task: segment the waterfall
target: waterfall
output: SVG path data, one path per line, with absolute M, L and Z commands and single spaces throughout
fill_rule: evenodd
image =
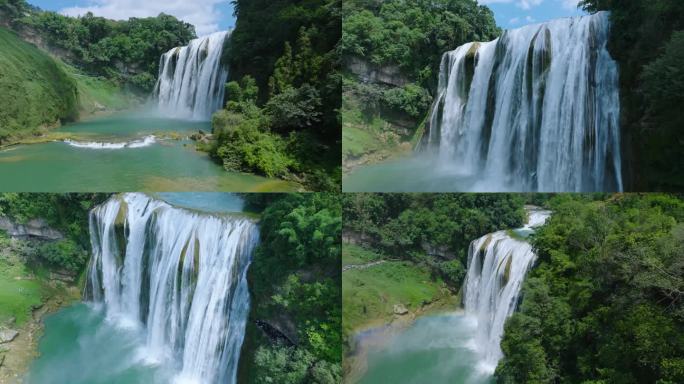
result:
M 537 258 L 528 242 L 512 237 L 505 231 L 499 231 L 482 237 L 470 243 L 468 255 L 468 269 L 464 285 L 465 293 L 465 314 L 474 319 L 478 325 L 474 338 L 474 343 L 481 360 L 480 368 L 487 373 L 493 373 L 499 360 L 503 356 L 500 345 L 506 319 L 515 311 L 522 283 L 527 272 Z M 528 224 L 520 230 L 529 230 L 544 224 L 550 212 L 537 209 L 528 209 L 529 218 Z
M 619 98 L 618 67 L 607 51 L 610 24 L 607 11 L 588 16 L 561 19 L 507 31 L 494 41 L 483 43 L 469 43 L 443 55 L 440 72 L 438 91 L 430 117 L 430 131 L 427 138 L 429 151 L 438 153 L 438 163 L 442 169 L 465 175 L 480 175 L 485 182 L 479 189 L 530 191 L 622 191 L 619 120 L 620 111 Z
M 192 40 L 188 46 L 174 48 L 163 54 L 160 60 L 160 66 L 158 80 L 153 95 L 158 102 L 159 109 L 164 115 L 195 120 L 209 120 L 212 113 L 222 107 L 225 85 L 228 75 L 226 68 L 221 62 L 224 43 L 230 32 L 215 32 L 205 37 Z
M 237 366 L 249 305 L 249 297 L 246 275 L 252 251 L 258 240 L 257 226 L 247 218 L 208 215 L 173 207 L 163 202 L 138 193 L 116 196 L 92 211 L 90 215 L 90 231 L 93 254 L 89 266 L 85 298 L 104 305 L 108 319 L 124 326 L 141 329 L 145 335 L 144 361 L 155 364 L 171 361 L 176 368 L 175 383 L 235 383 Z

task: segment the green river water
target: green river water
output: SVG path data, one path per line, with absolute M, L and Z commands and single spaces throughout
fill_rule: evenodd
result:
M 436 160 L 428 155 L 415 155 L 415 156 L 392 160 L 376 164 L 361 166 L 343 176 L 343 192 L 350 192 L 465 192 L 473 190 L 484 191 L 496 191 L 497 187 L 485 184 L 476 177 L 460 174 L 450 169 L 441 168 L 436 164 Z
M 143 347 L 144 336 L 140 330 L 107 321 L 101 308 L 84 304 L 76 304 L 45 318 L 45 332 L 40 341 L 39 348 L 40 357 L 33 362 L 25 382 L 29 384 L 118 384 L 169 383 L 172 377 L 173 367 L 167 367 L 146 359 Z
M 60 141 L 15 146 L 0 150 L 0 177 L 4 191 L 44 192 L 95 191 L 99 192 L 138 191 L 224 191 L 239 192 L 292 191 L 298 189 L 297 185 L 284 181 L 247 174 L 228 172 L 214 162 L 204 153 L 196 151 L 194 142 L 186 139 L 176 140 L 164 137 L 172 134 L 185 137 L 201 129 L 206 132 L 210 131 L 210 123 L 153 118 L 140 114 L 120 114 L 67 125 L 55 131 L 62 134 L 68 134 L 71 140 L 81 143 L 91 142 L 108 143 L 138 142 L 149 136 L 156 136 L 156 141 L 146 146 L 112 149 L 76 147 Z
M 378 384 L 382 383 L 403 384 L 489 384 L 493 382 L 492 377 L 479 371 L 477 357 L 472 344 L 472 337 L 475 331 L 475 324 L 462 314 L 444 314 L 433 316 L 425 316 L 418 319 L 408 328 L 394 335 L 378 346 L 368 346 L 367 370 L 358 383 L 363 384 Z M 373 339 L 374 330 L 357 335 L 360 342 L 364 344 L 364 339 Z

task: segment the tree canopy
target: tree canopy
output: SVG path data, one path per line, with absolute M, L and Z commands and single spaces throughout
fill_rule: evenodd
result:
M 528 275 L 522 289 L 523 298 L 519 310 L 507 322 L 501 344 L 504 356 L 496 371 L 497 383 L 679 383 L 684 381 L 684 227 L 684 201 L 676 196 L 655 195 L 615 195 L 606 200 L 593 200 L 586 196 L 560 195 L 548 201 L 554 213 L 548 222 L 532 238 L 539 259 L 538 264 Z

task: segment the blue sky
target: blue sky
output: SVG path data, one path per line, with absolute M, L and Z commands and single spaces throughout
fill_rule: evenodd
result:
M 221 30 L 226 30 L 234 27 L 235 21 L 233 14 L 233 7 L 230 0 L 28 0 L 28 2 L 43 9 L 55 11 L 74 16 L 91 11 L 96 15 L 116 19 L 126 19 L 130 17 L 138 17 L 155 16 L 161 12 L 173 15 L 196 26 L 198 36 Z
M 129 17 L 154 16 L 163 11 L 191 23 L 196 26 L 198 35 L 203 35 L 220 30 L 225 30 L 234 27 L 233 7 L 229 0 L 29 0 L 29 2 L 44 9 L 56 11 L 71 15 L 78 15 L 90 11 L 97 15 L 117 19 L 125 19 Z M 541 22 L 556 18 L 580 15 L 584 13 L 576 8 L 577 0 L 478 0 L 480 4 L 485 4 L 493 10 L 498 25 L 506 29 L 516 28 L 528 24 Z
M 557 18 L 582 15 L 584 12 L 576 8 L 578 0 L 478 0 L 480 4 L 487 5 L 494 13 L 497 25 L 505 29 L 517 28 L 524 25 L 542 22 Z

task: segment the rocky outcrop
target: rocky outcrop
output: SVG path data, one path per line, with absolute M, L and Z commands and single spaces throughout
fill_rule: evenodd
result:
M 266 336 L 270 339 L 272 343 L 276 343 L 281 344 L 287 346 L 293 346 L 297 344 L 289 337 L 277 327 L 272 325 L 266 321 L 262 320 L 256 320 L 255 325 L 266 334 Z
M 456 258 L 456 254 L 447 246 L 440 245 L 436 245 L 424 242 L 420 245 L 427 255 L 437 257 L 442 259 L 451 260 Z
M 373 245 L 375 242 L 371 236 L 366 234 L 353 231 L 343 231 L 342 238 L 342 242 L 347 244 L 362 245 Z
M 45 240 L 59 240 L 64 238 L 62 233 L 50 227 L 44 219 L 33 219 L 24 224 L 17 223 L 6 217 L 0 217 L 0 230 L 7 232 L 7 234 L 13 237 L 30 238 Z
M 0 344 L 8 343 L 14 340 L 19 334 L 19 332 L 15 330 L 11 329 L 0 329 Z
M 212 134 L 205 133 L 204 131 L 200 130 L 198 132 L 191 135 L 190 139 L 194 141 L 206 144 L 212 142 L 210 141 L 214 138 Z
M 401 74 L 401 72 L 398 66 L 378 66 L 358 57 L 352 57 L 348 59 L 347 68 L 359 78 L 363 83 L 377 83 L 397 87 L 402 87 L 410 82 L 408 78 Z

